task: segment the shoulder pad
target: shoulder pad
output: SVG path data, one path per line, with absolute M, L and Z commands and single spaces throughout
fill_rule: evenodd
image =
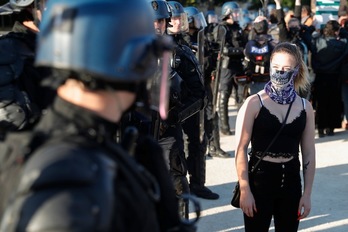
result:
M 88 184 L 92 183 L 96 180 L 96 176 L 100 171 L 101 160 L 104 155 L 96 156 L 94 150 L 79 147 L 74 143 L 62 143 L 58 144 L 48 144 L 40 148 L 32 154 L 25 167 L 22 178 L 19 185 L 19 191 L 26 191 L 33 189 L 52 186 L 56 186 L 62 184 L 71 185 Z
M 7 216 L 17 225 L 17 230 L 24 231 L 47 231 L 53 228 L 58 228 L 59 231 L 72 231 L 77 228 L 80 231 L 108 231 L 112 218 L 112 212 L 114 205 L 114 196 L 112 193 L 114 189 L 114 183 L 117 172 L 117 165 L 102 152 L 98 153 L 94 148 L 78 147 L 75 143 L 65 142 L 60 143 L 47 142 L 43 147 L 36 150 L 25 164 L 18 187 L 17 196 L 6 212 L 5 217 Z M 2 226 L 7 226 L 10 224 L 4 219 Z

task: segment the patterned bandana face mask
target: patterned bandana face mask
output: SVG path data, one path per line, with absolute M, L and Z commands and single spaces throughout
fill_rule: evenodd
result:
M 270 82 L 269 82 L 265 85 L 265 89 L 266 93 L 270 96 L 271 99 L 280 104 L 288 104 L 292 102 L 295 98 L 296 94 L 294 86 L 294 78 L 297 76 L 299 68 L 298 66 L 291 70 L 287 71 L 277 70 L 273 68 L 271 68 L 270 73 Z

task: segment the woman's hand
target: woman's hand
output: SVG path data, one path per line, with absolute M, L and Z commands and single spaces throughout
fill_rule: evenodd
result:
M 250 190 L 241 190 L 240 201 L 240 207 L 244 213 L 245 214 L 249 217 L 253 217 L 257 210 L 255 202 L 253 195 Z
M 311 208 L 311 200 L 309 196 L 303 195 L 300 200 L 298 211 L 298 220 L 299 220 L 303 219 L 309 215 Z

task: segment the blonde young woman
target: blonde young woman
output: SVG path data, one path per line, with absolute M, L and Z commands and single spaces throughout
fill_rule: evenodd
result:
M 299 91 L 308 88 L 308 74 L 299 49 L 291 43 L 285 42 L 277 45 L 272 52 L 270 70 L 270 82 L 266 84 L 264 89 L 248 98 L 239 111 L 236 123 L 236 168 L 241 190 L 240 207 L 244 214 L 245 232 L 268 232 L 272 217 L 274 218 L 275 230 L 283 232 L 298 231 L 299 221 L 309 215 L 311 208 L 311 195 L 315 169 L 315 146 L 314 140 L 315 134 L 314 113 L 310 102 L 298 95 Z M 249 172 L 280 128 L 288 110 L 289 104 L 293 104 L 284 127 L 277 139 L 269 149 L 253 174 Z M 251 150 L 248 157 L 247 148 L 251 142 Z M 304 186 L 301 185 L 301 163 L 302 165 L 302 174 Z

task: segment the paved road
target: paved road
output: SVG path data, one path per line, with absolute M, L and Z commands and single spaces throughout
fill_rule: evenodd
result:
M 317 166 L 315 179 L 312 196 L 312 210 L 310 216 L 301 221 L 299 231 L 304 232 L 320 231 L 335 232 L 348 232 L 348 131 L 341 129 L 336 129 L 334 136 L 320 138 L 316 135 L 316 161 Z M 232 190 L 237 179 L 234 163 L 234 154 L 235 140 L 233 135 L 231 136 L 221 136 L 221 140 L 222 148 L 232 154 L 232 157 L 227 159 L 215 158 L 209 158 L 207 161 L 207 174 L 206 185 L 214 191 L 220 194 L 220 199 L 216 200 L 208 200 L 200 199 L 202 210 L 202 215 L 198 225 L 198 232 L 216 232 L 239 231 L 244 231 L 242 214 L 241 210 L 235 208 L 230 205 Z M 235 107 L 230 106 L 230 125 L 234 128 L 237 111 Z M 270 231 L 274 231 L 273 225 Z

